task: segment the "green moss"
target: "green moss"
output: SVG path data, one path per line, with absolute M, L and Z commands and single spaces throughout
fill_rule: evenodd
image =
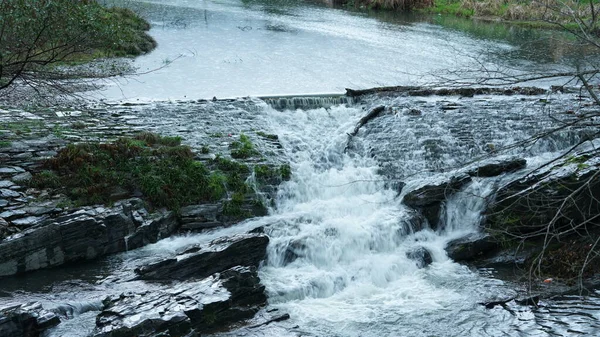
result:
M 221 199 L 225 194 L 226 177 L 218 172 L 211 172 L 201 163 L 194 160 L 191 148 L 180 145 L 180 137 L 161 137 L 155 134 L 143 133 L 132 138 L 124 137 L 110 143 L 94 143 L 70 144 L 59 152 L 56 157 L 47 161 L 44 165 L 47 170 L 33 176 L 32 183 L 37 188 L 59 188 L 73 200 L 82 205 L 98 203 L 110 204 L 114 195 L 120 195 L 117 191 L 140 192 L 145 200 L 155 207 L 165 207 L 175 210 L 184 205 Z
M 237 192 L 232 195 L 231 199 L 225 202 L 223 208 L 223 215 L 228 216 L 240 218 L 249 217 L 252 215 L 250 211 L 242 208 L 244 204 L 245 199 L 245 195 L 241 192 Z
M 8 141 L 0 141 L 0 148 L 7 148 L 12 146 L 12 142 Z
M 231 157 L 236 158 L 243 159 L 255 156 L 259 154 L 250 140 L 249 137 L 241 133 L 239 141 L 235 141 L 230 144 L 231 152 Z
M 0 129 L 8 130 L 12 132 L 17 135 L 22 135 L 29 134 L 40 129 L 44 126 L 44 122 L 37 120 L 23 120 L 25 121 L 0 123 Z
M 277 135 L 273 134 L 268 134 L 264 132 L 260 131 L 257 131 L 256 133 L 257 135 L 270 140 L 274 140 L 275 141 L 279 139 Z
M 290 180 L 291 178 L 291 174 L 292 174 L 290 165 L 286 164 L 284 165 L 282 165 L 279 170 L 281 175 L 284 180 Z
M 264 165 L 258 165 L 254 167 L 254 171 L 256 179 L 260 182 L 268 182 L 274 179 L 289 180 L 291 177 L 291 167 L 287 164 L 277 167 L 272 166 L 262 164 Z
M 458 0 L 437 0 L 432 7 L 424 8 L 420 10 L 427 13 L 442 14 L 446 14 L 459 16 L 468 18 L 474 16 L 474 10 L 465 8 L 462 5 L 462 1 Z
M 210 151 L 209 147 L 207 146 L 202 146 L 201 151 L 202 154 L 208 154 Z

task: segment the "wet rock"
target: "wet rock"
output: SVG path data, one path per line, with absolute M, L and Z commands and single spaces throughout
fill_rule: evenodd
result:
M 42 305 L 36 301 L 32 303 L 12 305 L 0 307 L 0 336 L 13 337 L 21 336 L 26 337 L 35 337 L 39 336 L 46 330 L 61 323 L 59 317 L 54 313 L 43 309 Z
M 513 159 L 492 163 L 486 164 L 469 171 L 468 173 L 470 176 L 481 177 L 492 177 L 507 173 L 513 172 L 522 169 L 526 167 L 527 161 L 524 159 L 517 158 L 519 159 Z
M 21 194 L 12 190 L 8 189 L 0 189 L 0 197 L 3 198 L 17 198 L 21 196 Z
M 488 235 L 482 234 L 472 234 L 461 238 L 450 241 L 447 245 L 446 250 L 449 257 L 455 261 L 471 261 L 491 255 L 499 251 L 501 247 L 500 244 Z
M 20 227 L 29 227 L 41 222 L 46 219 L 48 218 L 44 216 L 28 216 L 28 217 L 16 219 L 11 221 L 13 225 Z
M 9 203 L 8 201 L 4 199 L 0 199 L 0 207 L 6 207 Z
M 431 254 L 426 248 L 422 247 L 419 247 L 415 249 L 407 252 L 406 254 L 407 258 L 408 258 L 415 261 L 417 265 L 418 268 L 422 268 L 426 267 L 432 263 L 433 261 Z
M 19 167 L 13 166 L 11 167 L 4 167 L 0 168 L 0 174 L 4 175 L 7 174 L 15 174 L 25 172 L 25 170 Z
M 135 270 L 140 279 L 151 280 L 182 280 L 192 278 L 202 278 L 235 266 L 257 266 L 266 257 L 266 250 L 269 240 L 267 236 L 263 234 L 248 233 L 250 234 L 242 234 L 230 237 L 221 238 L 213 241 L 205 248 L 196 248 L 183 253 L 175 258 L 166 260 L 141 267 Z
M 34 223 L 26 223 L 31 227 L 0 242 L 0 276 L 19 274 L 24 272 L 66 264 L 84 260 L 91 260 L 101 256 L 139 247 L 145 244 L 154 242 L 171 234 L 177 227 L 176 218 L 168 212 L 154 218 L 149 216 L 141 225 L 135 221 L 132 212 L 136 207 L 136 198 L 116 204 L 114 208 L 85 208 L 53 219 L 39 220 Z
M 11 220 L 22 216 L 26 214 L 26 213 L 24 210 L 20 209 L 17 209 L 13 210 L 8 210 L 1 213 L 0 212 L 0 217 L 10 221 Z
M 8 180 L 3 180 L 1 181 L 0 182 L 0 188 L 9 188 L 15 185 L 12 181 Z
M 545 167 L 530 174 L 521 179 L 513 181 L 500 188 L 486 211 L 485 228 L 490 231 L 519 235 L 531 233 L 541 230 L 545 231 L 551 225 L 550 232 L 557 233 L 578 224 L 586 224 L 580 229 L 593 228 L 600 225 L 600 220 L 597 216 L 600 212 L 600 149 L 590 152 L 566 157 L 550 166 Z
M 99 337 L 143 336 L 168 336 L 173 337 L 188 336 L 218 329 L 222 330 L 232 324 L 252 318 L 266 302 L 266 297 L 255 268 L 238 266 L 210 276 L 200 281 L 189 281 L 166 286 L 157 290 L 135 293 L 127 293 L 117 297 L 108 298 L 104 301 L 105 309 L 97 316 L 94 336 Z
M 307 248 L 306 244 L 303 239 L 290 242 L 286 245 L 282 263 L 286 265 L 293 262 L 300 257 L 304 256 Z
M 442 204 L 447 198 L 455 193 L 471 181 L 471 177 L 465 174 L 463 175 L 453 176 L 450 179 L 433 184 L 426 185 L 416 189 L 406 194 L 403 199 L 404 204 L 417 210 L 427 219 L 431 227 L 434 229 L 438 228 L 439 224 L 439 220 Z
M 219 218 L 219 216 L 222 211 L 222 204 L 204 204 L 202 205 L 193 205 L 184 207 L 180 210 L 181 228 L 183 230 L 200 230 L 223 226 L 224 224 Z
M 403 115 L 410 116 L 418 116 L 422 115 L 422 111 L 418 109 L 414 108 L 409 108 L 411 109 L 405 109 L 402 111 Z

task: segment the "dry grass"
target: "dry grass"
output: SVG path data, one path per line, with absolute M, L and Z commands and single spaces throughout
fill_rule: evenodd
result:
M 591 16 L 591 9 L 588 2 L 584 3 L 575 0 L 545 0 L 523 1 L 493 0 L 486 0 L 482 1 L 476 0 L 463 0 L 461 4 L 462 8 L 473 10 L 475 16 L 485 17 L 494 16 L 507 20 L 520 21 L 538 21 L 561 22 L 572 22 L 574 18 L 583 18 Z

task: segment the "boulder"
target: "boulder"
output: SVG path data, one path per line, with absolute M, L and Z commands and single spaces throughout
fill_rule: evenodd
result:
M 592 228 L 600 225 L 600 220 L 597 216 L 600 212 L 600 150 L 578 155 L 569 156 L 548 166 L 537 170 L 522 178 L 509 183 L 499 189 L 486 210 L 485 229 L 493 233 L 504 233 L 518 236 L 546 230 L 550 226 L 551 233 L 557 233 L 581 224 L 586 224 L 579 229 Z
M 411 191 L 406 194 L 403 199 L 404 204 L 420 212 L 427 220 L 433 229 L 437 229 L 439 226 L 440 213 L 442 206 L 446 199 L 458 191 L 472 180 L 468 174 L 462 174 L 454 176 L 447 180 L 431 184 L 426 185 Z
M 480 166 L 473 169 L 468 172 L 469 175 L 475 177 L 491 177 L 498 176 L 502 174 L 517 171 L 526 167 L 527 163 L 526 159 L 518 158 L 514 158 L 512 159 L 488 163 Z
M 477 259 L 484 258 L 499 251 L 501 247 L 491 236 L 484 234 L 472 234 L 461 238 L 450 241 L 446 247 L 446 251 L 449 257 L 455 261 L 459 262 L 462 261 L 472 261 Z
M 418 247 L 418 248 L 411 250 L 406 253 L 407 258 L 408 258 L 415 261 L 417 265 L 418 268 L 422 268 L 426 267 L 432 263 L 433 261 L 431 254 L 426 248 L 422 247 Z
M 57 266 L 84 260 L 91 260 L 106 255 L 140 247 L 146 244 L 155 242 L 176 230 L 178 222 L 171 212 L 160 212 L 152 216 L 141 217 L 140 213 L 148 214 L 142 209 L 140 199 L 131 199 L 117 203 L 114 207 L 109 209 L 101 207 L 95 208 L 84 208 L 74 212 L 35 223 L 27 223 L 28 228 L 16 234 L 7 237 L 0 241 L 0 276 L 5 276 L 23 273 L 28 271 Z
M 60 319 L 55 313 L 43 309 L 42 305 L 38 302 L 31 302 L 33 303 L 11 305 L 0 307 L 0 336 L 13 337 L 34 337 L 41 336 L 43 332 L 47 329 L 60 324 Z
M 191 278 L 202 278 L 238 265 L 245 266 L 258 266 L 261 261 L 266 257 L 266 249 L 270 239 L 266 235 L 258 233 L 249 233 L 228 237 L 220 238 L 209 243 L 207 247 L 199 247 L 191 249 L 173 258 L 140 267 L 136 271 L 139 279 L 150 280 L 183 280 Z
M 202 280 L 177 283 L 164 286 L 158 289 L 136 293 L 127 293 L 105 299 L 105 308 L 97 317 L 95 330 L 92 336 L 101 337 L 150 336 L 168 336 L 173 337 L 198 335 L 208 331 L 221 330 L 228 326 L 251 318 L 265 305 L 267 299 L 257 274 L 256 268 L 238 266 L 210 276 Z

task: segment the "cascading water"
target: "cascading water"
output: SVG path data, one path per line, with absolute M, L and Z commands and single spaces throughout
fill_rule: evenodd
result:
M 393 335 L 427 335 L 428 327 L 419 332 L 418 324 L 423 324 L 422 318 L 412 322 L 422 314 L 439 319 L 448 319 L 449 309 L 457 305 L 473 311 L 484 296 L 455 286 L 464 282 L 487 283 L 463 267 L 449 261 L 444 251 L 444 247 L 449 238 L 477 230 L 478 218 L 484 202 L 471 201 L 449 202 L 450 226 L 441 234 L 427 229 L 415 233 L 412 223 L 414 214 L 401 203 L 397 191 L 387 188 L 376 160 L 367 156 L 344 154 L 349 133 L 364 113 L 361 109 L 338 106 L 332 108 L 290 112 L 268 111 L 265 116 L 272 130 L 278 134 L 292 162 L 294 179 L 282 186 L 272 224 L 268 229 L 271 240 L 267 262 L 261 272 L 261 278 L 268 288 L 271 304 L 291 314 L 304 332 L 317 335 L 370 336 Z M 432 255 L 434 264 L 426 270 L 419 269 L 416 261 L 408 258 L 406 254 L 424 246 Z M 473 190 L 489 189 L 485 183 L 471 185 Z M 461 328 L 450 334 L 458 335 Z M 464 213 L 469 213 L 470 219 L 466 218 Z
M 370 102 L 349 106 L 340 105 L 324 108 L 279 111 L 263 102 L 252 100 L 171 105 L 153 105 L 127 110 L 124 116 L 135 114 L 140 120 L 130 119 L 132 124 L 149 123 L 158 129 L 184 131 L 195 125 L 214 125 L 226 120 L 232 132 L 243 132 L 248 124 L 278 135 L 286 158 L 292 166 L 292 179 L 280 186 L 275 207 L 269 216 L 249 220 L 235 226 L 205 233 L 168 238 L 152 245 L 110 258 L 109 277 L 99 282 L 65 282 L 66 276 L 60 282 L 29 292 L 13 292 L 16 301 L 40 300 L 46 308 L 68 311 L 72 317 L 48 333 L 48 337 L 85 336 L 93 329 L 97 304 L 107 295 L 142 289 L 151 290 L 153 286 L 140 281 L 129 282 L 133 269 L 150 261 L 168 257 L 193 245 L 208 242 L 214 238 L 246 232 L 260 226 L 264 227 L 271 240 L 267 259 L 258 272 L 269 296 L 269 310 L 278 309 L 291 315 L 289 321 L 253 329 L 244 328 L 221 334 L 231 336 L 514 336 L 546 336 L 544 322 L 554 319 L 546 312 L 537 313 L 526 307 L 487 310 L 480 303 L 492 298 L 514 296 L 513 288 L 484 271 L 474 271 L 449 259 L 443 249 L 449 240 L 477 231 L 486 198 L 504 178 L 476 178 L 460 192 L 448 198 L 441 216 L 445 225 L 435 231 L 420 223 L 412 210 L 401 203 L 403 195 L 418 186 L 436 181 L 452 173 L 429 170 L 443 164 L 452 167 L 474 156 L 479 143 L 488 141 L 459 128 L 470 120 L 487 119 L 496 133 L 482 132 L 496 142 L 502 141 L 502 124 L 510 124 L 514 142 L 531 134 L 535 109 L 509 108 L 501 120 L 485 109 L 480 115 L 473 111 L 469 119 L 457 112 L 444 112 L 424 101 L 417 103 L 407 99 L 402 102 L 382 102 L 387 105 L 421 104 L 422 116 L 412 118 L 387 112 L 373 121 L 352 138 L 348 135 L 366 113 L 364 109 L 383 101 Z M 398 167 L 406 176 L 401 194 L 383 165 L 390 158 L 398 158 Z M 545 161 L 538 154 L 571 144 L 576 138 L 563 137 L 562 144 L 554 139 L 546 148 L 538 144 L 528 160 L 532 163 Z M 438 139 L 439 156 L 434 156 L 421 149 L 429 143 L 420 142 L 424 125 L 429 125 L 426 135 L 431 139 Z M 431 254 L 433 264 L 420 269 L 419 260 L 408 257 L 423 248 Z M 186 138 L 191 144 L 202 144 L 204 136 L 188 132 Z M 480 101 L 462 102 L 466 107 Z M 53 289 L 50 296 L 44 289 Z

